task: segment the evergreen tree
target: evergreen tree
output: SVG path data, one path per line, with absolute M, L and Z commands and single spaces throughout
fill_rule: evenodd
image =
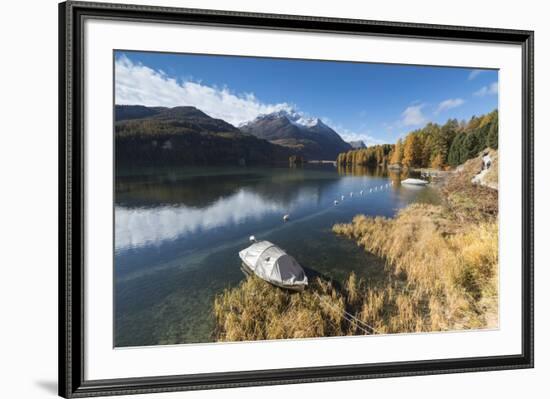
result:
M 454 166 L 455 166 L 459 165 L 460 161 L 460 148 L 462 145 L 463 140 L 466 134 L 462 133 L 458 133 L 455 137 L 453 141 L 449 150 L 448 159 L 447 161 L 449 165 Z
M 478 155 L 479 151 L 478 149 L 480 144 L 479 140 L 479 136 L 477 130 L 466 135 L 466 137 L 464 140 L 463 145 L 461 149 L 460 156 L 460 164 L 464 163 L 465 161 Z
M 492 122 L 491 123 L 487 136 L 486 141 L 486 146 L 491 148 L 494 149 L 498 149 L 498 114 L 496 114 Z
M 455 138 L 458 133 L 460 128 L 459 123 L 456 119 L 449 119 L 441 128 L 441 134 L 446 144 L 447 149 L 451 149 L 450 148 Z
M 484 150 L 486 149 L 486 144 L 489 128 L 490 130 L 490 125 L 485 125 L 481 127 L 480 127 L 477 132 L 478 145 L 476 149 L 476 154 L 478 154 Z

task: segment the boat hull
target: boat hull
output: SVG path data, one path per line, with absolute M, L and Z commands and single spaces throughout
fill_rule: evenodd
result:
M 416 179 L 409 179 L 411 178 L 401 181 L 401 184 L 410 185 L 420 186 L 424 186 L 428 184 L 429 182 L 424 180 Z
M 261 279 L 277 287 L 293 291 L 300 292 L 304 290 L 305 289 L 305 285 L 299 284 L 301 285 L 287 285 L 272 281 L 263 279 Z M 259 278 L 261 278 L 254 273 L 254 272 L 246 263 L 242 262 L 241 265 L 241 270 L 245 275 L 250 276 L 254 275 L 255 276 Z

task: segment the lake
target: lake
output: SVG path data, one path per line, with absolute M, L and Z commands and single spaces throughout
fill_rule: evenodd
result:
M 335 235 L 331 229 L 335 223 L 348 222 L 357 214 L 392 217 L 401 208 L 412 202 L 438 202 L 436 191 L 429 187 L 401 186 L 399 176 L 382 169 L 374 170 L 365 169 L 341 170 L 329 164 L 296 168 L 218 167 L 124 170 L 117 171 L 115 190 L 115 271 L 115 347 L 212 342 L 213 321 L 212 306 L 215 295 L 243 280 L 238 252 L 249 245 L 249 236 L 253 235 L 259 240 L 268 240 L 283 248 L 303 266 L 309 276 L 321 275 L 340 283 L 353 271 L 367 281 L 383 272 L 383 262 L 360 248 L 352 241 Z M 290 221 L 282 221 L 285 214 L 290 214 Z

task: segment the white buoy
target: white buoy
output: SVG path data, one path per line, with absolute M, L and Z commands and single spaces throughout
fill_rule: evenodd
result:
M 283 217 L 283 221 L 285 221 L 285 222 L 289 220 L 290 217 L 289 214 L 285 214 Z
M 345 197 L 343 194 L 341 197 L 342 202 L 344 200 L 345 198 Z
M 338 200 L 334 200 L 334 205 L 338 205 L 339 201 L 338 203 Z
M 256 240 L 254 235 L 252 235 L 249 237 L 249 241 L 251 242 L 255 242 Z
M 353 197 L 353 192 L 350 192 L 349 196 L 350 194 L 350 197 Z
M 371 187 L 369 190 L 369 191 L 371 194 L 373 190 L 372 189 Z
M 363 190 L 361 190 L 360 193 L 360 195 L 363 195 Z

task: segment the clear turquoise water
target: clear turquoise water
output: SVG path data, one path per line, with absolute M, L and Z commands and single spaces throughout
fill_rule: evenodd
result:
M 225 288 L 238 284 L 244 277 L 240 269 L 238 251 L 249 245 L 249 235 L 274 242 L 296 258 L 310 276 L 319 274 L 341 283 L 352 270 L 367 279 L 382 269 L 380 260 L 357 247 L 352 241 L 336 236 L 331 230 L 333 224 L 350 221 L 356 214 L 378 215 L 392 217 L 397 210 L 414 201 L 433 202 L 438 200 L 432 188 L 400 186 L 398 176 L 370 170 L 339 171 L 331 165 L 297 168 L 214 167 L 121 171 L 117 172 L 115 214 L 115 346 L 130 346 L 206 342 L 212 342 L 213 322 L 211 312 L 214 296 Z M 282 221 L 285 214 L 291 215 L 288 222 Z M 387 186 L 393 180 L 395 185 Z

